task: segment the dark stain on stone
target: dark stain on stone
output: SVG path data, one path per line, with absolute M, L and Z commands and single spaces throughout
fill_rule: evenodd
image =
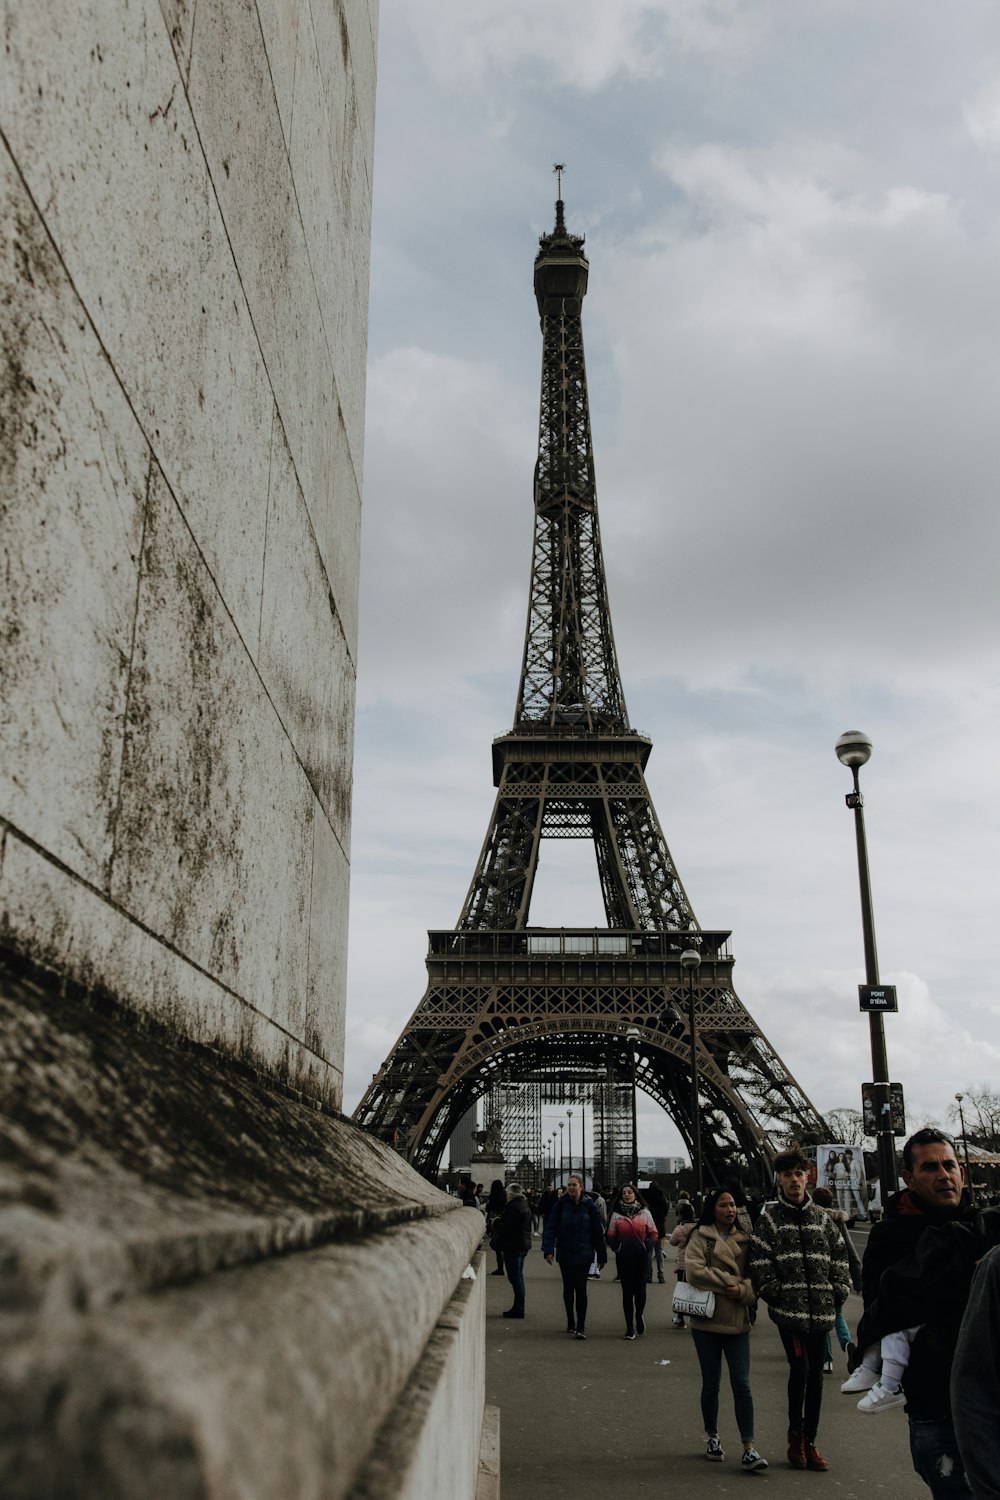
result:
M 239 1214 L 327 1214 L 340 1220 L 337 1237 L 354 1238 L 384 1214 L 383 1188 L 371 1179 L 371 1141 L 334 1110 L 215 1050 L 187 1040 L 180 1032 L 134 1012 L 103 991 L 69 984 L 10 950 L 0 952 L 0 1028 L 5 1040 L 6 1065 L 0 1074 L 0 1150 L 15 1182 L 23 1186 L 20 1201 L 44 1191 L 54 1204 L 79 1196 L 80 1183 L 94 1182 L 94 1193 L 84 1197 L 88 1216 L 118 1230 L 141 1227 L 128 1218 L 129 1201 L 167 1219 L 184 1204 L 229 1209 Z M 423 1191 L 409 1199 L 401 1186 L 400 1219 L 428 1211 Z
M 238 971 L 239 953 L 232 921 L 232 903 L 222 893 L 221 871 L 237 888 L 246 875 L 243 825 L 247 812 L 237 769 L 240 757 L 232 741 L 241 720 L 238 686 L 225 662 L 227 622 L 211 593 L 211 580 L 179 517 L 161 475 L 151 493 L 144 548 L 139 612 L 127 721 L 122 804 L 116 862 L 126 884 L 118 896 L 127 905 L 132 891 L 159 890 L 158 904 L 165 909 L 166 936 L 185 952 L 189 939 L 201 947 L 205 902 L 219 908 L 210 933 L 212 970 L 232 984 Z M 165 722 L 182 725 L 182 733 L 163 734 Z

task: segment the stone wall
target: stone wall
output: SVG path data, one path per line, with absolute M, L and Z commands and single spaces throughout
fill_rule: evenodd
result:
M 7 1500 L 464 1500 L 496 1494 L 496 1414 L 483 1460 L 483 1283 L 467 1279 L 483 1220 L 418 1177 L 397 1155 L 341 1118 L 353 722 L 377 0 L 0 0 L 5 35 L 0 61 L 0 703 L 0 1494 Z
M 337 1106 L 341 1099 L 377 0 L 57 0 L 41 6 L 2 0 L 5 47 L 0 78 L 2 238 L 0 509 L 4 572 L 0 606 L 0 942 L 63 979 L 112 995 L 189 1036 L 241 1057 Z

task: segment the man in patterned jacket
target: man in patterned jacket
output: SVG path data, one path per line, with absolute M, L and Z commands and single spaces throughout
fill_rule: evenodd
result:
M 788 1461 L 793 1468 L 825 1471 L 830 1467 L 815 1445 L 822 1399 L 826 1333 L 834 1326 L 837 1308 L 846 1300 L 851 1286 L 847 1252 L 838 1228 L 828 1216 L 813 1205 L 806 1190 L 808 1163 L 797 1148 L 778 1155 L 773 1163 L 778 1183 L 778 1198 L 765 1206 L 758 1220 L 750 1246 L 748 1272 L 758 1296 L 768 1304 L 769 1316 L 778 1328 L 790 1370 L 788 1385 Z

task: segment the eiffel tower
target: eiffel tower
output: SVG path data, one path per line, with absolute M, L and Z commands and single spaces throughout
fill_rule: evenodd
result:
M 538 453 L 534 482 L 534 542 L 526 636 L 514 726 L 492 744 L 496 805 L 456 929 L 429 932 L 427 988 L 418 1006 L 354 1113 L 357 1123 L 391 1141 L 420 1171 L 431 1172 L 461 1115 L 498 1080 L 629 1078 L 661 1104 L 691 1147 L 695 1137 L 690 1012 L 693 1004 L 701 1152 L 708 1181 L 741 1170 L 745 1180 L 762 1181 L 776 1146 L 786 1139 L 820 1140 L 824 1122 L 735 994 L 728 931 L 701 929 L 665 842 L 643 774 L 653 744 L 629 724 L 613 638 L 600 538 L 582 330 L 582 304 L 589 276 L 583 238 L 566 229 L 560 179 L 554 231 L 541 237 L 533 274 L 543 342 Z M 607 921 L 606 929 L 540 929 L 527 926 L 541 843 L 545 837 L 592 840 Z M 679 960 L 684 949 L 698 952 L 697 987 Z

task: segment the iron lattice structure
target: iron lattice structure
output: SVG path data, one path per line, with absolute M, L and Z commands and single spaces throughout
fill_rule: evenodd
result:
M 822 1139 L 823 1121 L 735 994 L 728 932 L 701 929 L 669 852 L 644 778 L 652 742 L 630 726 L 615 651 L 599 530 L 581 317 L 589 269 L 581 238 L 567 232 L 560 197 L 554 231 L 542 236 L 533 274 L 543 342 L 538 456 L 534 489 L 535 528 L 528 619 L 514 726 L 492 745 L 496 805 L 456 929 L 429 933 L 427 990 L 354 1114 L 359 1124 L 391 1141 L 419 1170 L 434 1171 L 457 1120 L 478 1098 L 510 1081 L 560 1077 L 565 1087 L 603 1072 L 611 1081 L 631 1077 L 671 1115 L 690 1148 L 693 1142 L 687 982 L 678 961 L 684 948 L 701 953 L 695 1001 L 702 1155 L 710 1179 L 740 1172 L 748 1182 L 763 1180 L 775 1147 L 792 1135 L 803 1141 Z M 589 838 L 595 851 L 608 927 L 543 931 L 527 925 L 542 838 Z
M 549 1180 L 564 1180 L 570 1170 L 583 1170 L 584 1158 L 592 1163 L 588 1178 L 602 1185 L 616 1183 L 631 1172 L 631 1080 L 615 1079 L 607 1064 L 592 1076 L 566 1079 L 557 1066 L 549 1066 L 530 1078 L 508 1073 L 488 1088 L 484 1106 L 484 1124 L 499 1123 L 505 1176 L 527 1186 L 541 1187 Z M 548 1154 L 543 1139 L 543 1113 L 546 1108 L 563 1110 L 567 1105 L 577 1108 L 578 1123 L 574 1131 L 574 1154 L 561 1159 L 558 1153 Z M 590 1109 L 591 1127 L 588 1141 L 583 1122 L 583 1109 Z M 567 1135 L 566 1148 L 572 1143 Z

